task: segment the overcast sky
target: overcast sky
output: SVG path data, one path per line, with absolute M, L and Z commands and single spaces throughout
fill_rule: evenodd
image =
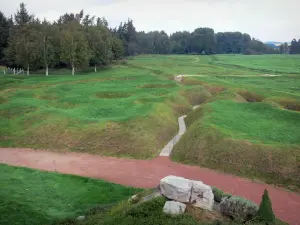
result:
M 223 31 L 239 31 L 251 34 L 250 35 L 263 41 L 290 41 L 294 38 L 300 39 L 300 0 L 46 0 L 24 0 L 29 12 L 34 14 L 41 19 L 45 17 L 49 20 L 56 20 L 58 17 L 66 12 L 72 12 L 76 13 L 83 9 L 85 13 L 102 17 L 106 17 L 111 26 L 115 26 L 128 18 L 133 19 L 136 29 L 148 31 L 153 30 L 165 30 L 168 34 L 180 30 L 185 30 L 192 31 L 198 27 L 212 27 L 216 32 Z M 21 0 L 0 0 L 0 8 L 7 16 L 15 13 Z

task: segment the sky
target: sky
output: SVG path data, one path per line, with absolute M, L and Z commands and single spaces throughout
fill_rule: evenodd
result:
M 46 0 L 23 0 L 27 7 L 28 11 L 41 19 L 46 18 L 51 21 L 57 20 L 59 16 L 67 12 L 78 13 L 82 8 L 85 14 L 88 14 L 106 18 L 112 27 L 117 26 L 120 22 L 125 21 L 129 18 L 133 20 L 135 27 L 139 31 L 163 30 L 170 34 L 176 31 L 180 31 L 184 30 L 191 31 L 198 27 L 208 27 L 213 28 L 215 32 L 232 31 L 238 31 L 249 34 L 254 37 L 263 41 L 269 41 L 290 42 L 293 38 L 300 39 L 300 0 Z M 8 16 L 13 15 L 17 10 L 21 0 L 0 0 L 0 10 Z

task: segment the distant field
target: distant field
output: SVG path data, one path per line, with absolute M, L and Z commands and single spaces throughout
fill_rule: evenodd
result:
M 260 55 L 256 56 L 228 55 L 198 56 L 194 55 L 142 55 L 96 73 L 85 72 L 74 76 L 68 75 L 66 70 L 51 72 L 49 77 L 39 75 L 29 76 L 0 76 L 0 116 L 0 146 L 44 148 L 60 151 L 78 151 L 98 154 L 146 159 L 155 157 L 177 131 L 177 116 L 187 114 L 188 131 L 174 149 L 173 159 L 250 177 L 257 178 L 291 188 L 300 187 L 300 180 L 296 178 L 300 172 L 300 138 L 299 134 L 300 108 L 300 55 Z M 174 75 L 194 75 L 185 78 L 183 83 L 174 82 Z M 192 105 L 202 104 L 197 112 L 191 112 Z M 265 76 L 267 74 L 278 76 Z
M 247 56 L 243 55 L 218 55 L 214 57 L 215 64 L 220 65 L 232 66 L 240 68 L 251 69 L 264 72 L 283 73 L 300 74 L 300 55 L 258 55 L 260 56 L 255 55 L 251 55 Z
M 48 172 L 42 172 L 25 168 L 11 167 L 0 163 L 0 171 L 1 175 L 0 180 L 1 185 L 0 194 L 0 225 L 31 225 L 52 224 L 55 220 L 59 220 L 67 218 L 73 218 L 85 214 L 87 211 L 100 205 L 105 206 L 128 198 L 141 190 L 109 183 L 99 180 L 69 175 L 65 175 Z

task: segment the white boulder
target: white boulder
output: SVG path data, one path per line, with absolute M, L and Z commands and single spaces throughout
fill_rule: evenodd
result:
M 170 199 L 176 200 L 176 201 L 188 203 L 190 201 L 192 185 L 192 181 L 181 177 L 173 176 L 168 176 L 160 180 L 160 187 L 161 193 L 165 196 Z
M 200 181 L 192 181 L 192 185 L 191 200 L 190 200 L 193 205 L 193 206 L 209 210 L 213 210 L 214 200 L 214 195 L 210 186 L 207 185 Z
M 171 201 L 167 201 L 164 206 L 163 211 L 165 213 L 175 215 L 181 214 L 185 212 L 186 206 L 186 205 L 180 202 Z
M 84 216 L 78 216 L 77 219 L 78 221 L 82 221 L 86 219 L 86 217 Z

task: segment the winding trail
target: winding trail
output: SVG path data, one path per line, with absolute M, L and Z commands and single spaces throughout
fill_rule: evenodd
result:
M 224 191 L 232 194 L 244 197 L 259 204 L 263 193 L 264 189 L 268 189 L 276 216 L 282 220 L 292 225 L 300 225 L 300 195 L 269 185 L 260 183 L 256 183 L 250 180 L 195 166 L 191 166 L 178 163 L 172 162 L 169 157 L 174 146 L 179 140 L 186 130 L 186 126 L 184 120 L 185 116 L 178 117 L 179 130 L 178 134 L 165 146 L 158 157 L 152 160 L 139 160 L 109 157 L 79 153 L 60 153 L 42 150 L 37 150 L 22 148 L 0 148 L 0 163 L 10 164 L 8 165 L 27 167 L 43 170 L 103 179 L 112 182 L 128 186 L 143 188 L 152 188 L 157 186 L 161 178 L 170 175 L 182 176 L 191 179 L 200 180 L 207 184 L 218 187 Z
M 185 115 L 178 118 L 179 131 L 177 135 L 170 141 L 168 143 L 162 150 L 159 156 L 170 156 L 173 149 L 173 148 L 179 140 L 183 134 L 184 134 L 186 130 L 186 126 L 184 120 L 184 118 L 187 116 Z

